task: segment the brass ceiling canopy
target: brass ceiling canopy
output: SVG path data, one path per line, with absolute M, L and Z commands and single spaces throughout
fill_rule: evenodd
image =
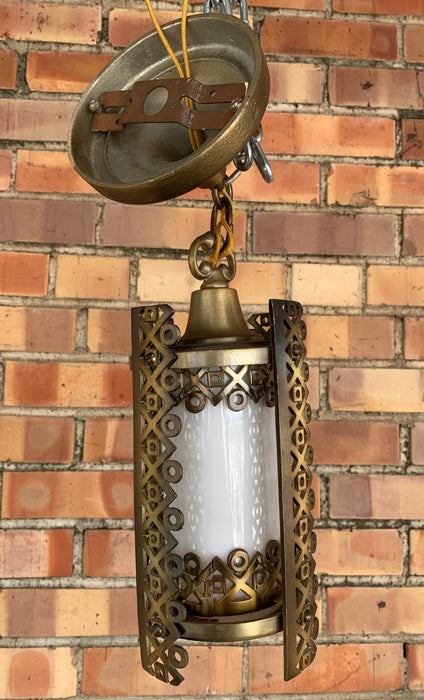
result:
M 259 132 L 261 119 L 266 109 L 269 93 L 269 72 L 257 36 L 246 23 L 230 16 L 218 14 L 191 15 L 187 21 L 187 37 L 192 81 L 185 84 L 185 95 L 192 96 L 196 88 L 200 97 L 195 114 L 205 112 L 205 117 L 221 107 L 227 114 L 228 121 L 222 127 L 222 116 L 216 120 L 217 128 L 203 130 L 204 143 L 193 153 L 188 130 L 193 110 L 182 109 L 181 123 L 158 122 L 153 119 L 166 106 L 167 96 L 166 80 L 178 78 L 177 72 L 155 30 L 135 42 L 114 59 L 92 82 L 81 97 L 71 121 L 68 148 L 71 161 L 76 171 L 99 192 L 116 201 L 134 204 L 154 203 L 179 196 L 199 186 L 214 186 L 223 180 L 226 166 L 240 153 L 251 137 Z M 103 99 L 105 114 L 99 116 L 117 122 L 133 98 L 141 105 L 138 115 L 144 111 L 147 119 L 141 122 L 127 117 L 124 126 L 116 124 L 117 130 L 93 131 Z M 182 56 L 181 41 L 181 20 L 163 26 L 164 33 L 180 61 Z M 222 97 L 223 105 L 216 104 L 219 94 L 219 85 L 233 84 L 233 91 Z M 105 102 L 105 93 L 116 97 L 116 91 L 124 91 L 117 102 Z M 208 105 L 204 103 L 202 89 L 206 85 L 211 87 Z M 144 81 L 158 81 L 158 86 L 149 92 L 143 85 Z M 237 96 L 229 105 L 232 94 Z

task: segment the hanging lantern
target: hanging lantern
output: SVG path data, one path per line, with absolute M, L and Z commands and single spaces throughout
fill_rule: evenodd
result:
M 233 244 L 231 181 L 254 160 L 268 182 L 273 177 L 260 145 L 260 122 L 268 101 L 269 75 L 257 37 L 246 22 L 216 13 L 189 17 L 187 28 L 191 74 L 181 78 L 154 31 L 131 45 L 107 66 L 85 91 L 75 111 L 70 127 L 69 154 L 76 171 L 99 192 L 119 202 L 143 204 L 175 197 L 198 186 L 211 187 L 214 203 L 209 231 L 195 240 L 189 251 L 190 271 L 203 285 L 192 294 L 187 329 L 182 337 L 173 320 L 173 309 L 165 303 L 132 309 L 132 362 L 134 397 L 135 526 L 139 627 L 143 667 L 159 679 L 178 686 L 189 655 L 178 639 L 221 643 L 247 640 L 283 631 L 285 679 L 293 678 L 314 660 L 317 633 L 313 519 L 314 494 L 311 485 L 312 450 L 309 444 L 308 368 L 305 359 L 305 330 L 300 303 L 271 299 L 268 313 L 243 318 L 236 290 L 228 287 L 236 272 Z M 180 60 L 184 52 L 181 36 L 182 22 L 173 22 L 162 28 Z M 225 168 L 233 159 L 237 169 L 228 179 Z M 196 151 L 191 147 L 196 130 Z

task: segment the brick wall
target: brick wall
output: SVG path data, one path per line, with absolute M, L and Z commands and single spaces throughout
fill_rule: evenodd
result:
M 424 0 L 255 0 L 250 11 L 271 64 L 271 102 L 264 123 L 264 145 L 273 162 L 275 184 L 266 186 L 253 171 L 236 181 L 236 242 L 240 261 L 237 283 L 246 311 L 259 309 L 271 295 L 292 297 L 304 303 L 308 321 L 316 476 L 321 633 L 318 657 L 309 671 L 290 683 L 283 683 L 281 639 L 222 647 L 193 646 L 185 683 L 177 689 L 165 687 L 140 670 L 137 640 L 133 559 L 129 307 L 143 301 L 174 301 L 183 323 L 191 283 L 185 260 L 190 241 L 208 228 L 209 198 L 199 190 L 161 206 L 132 207 L 105 201 L 73 172 L 65 151 L 68 122 L 82 88 L 121 48 L 151 28 L 142 2 L 77 0 L 36 3 L 1 0 L 0 5 L 0 327 L 1 362 L 0 457 L 2 461 L 0 552 L 0 698 L 83 698 L 213 694 L 232 698 L 276 694 L 294 698 L 423 698 L 424 681 L 424 425 L 422 421 L 424 362 L 424 119 Z M 159 4 L 161 21 L 178 17 L 180 8 L 171 2 Z

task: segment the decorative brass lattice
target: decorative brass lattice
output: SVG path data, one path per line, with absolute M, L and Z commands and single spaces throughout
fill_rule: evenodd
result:
M 175 643 L 180 635 L 177 624 L 186 617 L 185 606 L 176 599 L 179 590 L 174 571 L 183 564 L 181 558 L 172 552 L 178 542 L 173 533 L 183 527 L 183 513 L 171 505 L 176 496 L 172 486 L 182 478 L 182 466 L 171 458 L 175 448 L 170 438 L 178 434 L 181 426 L 179 418 L 170 413 L 176 402 L 170 393 L 176 373 L 168 369 L 176 357 L 172 349 L 179 337 L 179 331 L 171 318 L 173 311 L 168 305 L 143 307 L 132 310 L 132 328 L 133 348 L 132 361 L 134 396 L 134 435 L 135 515 L 138 613 L 139 617 L 141 654 L 144 668 L 159 679 L 177 686 L 183 679 L 179 669 L 187 665 L 188 655 L 185 649 Z
M 229 554 L 226 562 L 216 556 L 208 565 L 204 566 L 196 554 L 191 553 L 184 555 L 184 568 L 179 582 L 180 598 L 184 603 L 189 614 L 203 616 L 219 616 L 243 614 L 262 609 L 281 598 L 281 567 L 280 546 L 277 541 L 271 541 L 266 545 L 265 555 L 257 551 L 251 558 L 244 549 L 235 549 Z

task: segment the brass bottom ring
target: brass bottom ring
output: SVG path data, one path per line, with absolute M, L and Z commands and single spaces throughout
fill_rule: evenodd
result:
M 230 642 L 243 641 L 275 634 L 282 631 L 283 627 L 281 604 L 277 603 L 265 609 L 242 615 L 207 617 L 197 617 L 193 616 L 187 617 L 179 627 L 181 631 L 181 638 L 189 639 L 194 641 L 217 642 Z

